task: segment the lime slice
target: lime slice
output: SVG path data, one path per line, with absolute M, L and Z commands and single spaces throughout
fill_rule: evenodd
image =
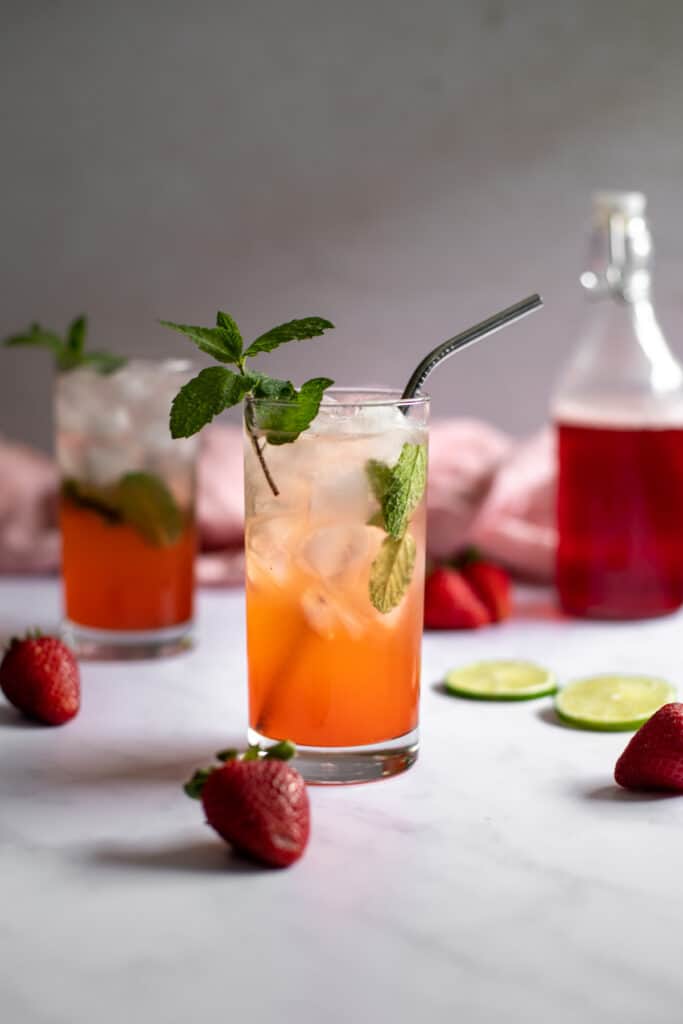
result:
M 606 731 L 632 731 L 638 729 L 663 705 L 675 699 L 676 691 L 665 679 L 638 675 L 610 675 L 606 674 L 580 679 L 567 684 L 559 693 L 555 702 L 556 712 L 562 721 L 579 728 Z
M 557 686 L 554 674 L 547 669 L 530 662 L 518 660 L 489 660 L 474 663 L 466 667 L 450 670 L 445 677 L 445 686 L 450 692 L 463 697 L 484 700 L 525 700 L 555 693 Z

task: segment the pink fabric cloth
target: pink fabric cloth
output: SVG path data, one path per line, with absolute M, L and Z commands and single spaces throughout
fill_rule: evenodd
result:
M 472 419 L 436 422 L 430 430 L 428 509 L 428 553 L 435 558 L 449 557 L 465 544 L 473 544 L 523 578 L 546 581 L 552 578 L 556 539 L 553 518 L 555 478 L 551 430 L 545 430 L 528 441 L 517 442 L 490 426 Z M 57 471 L 49 459 L 25 447 L 0 440 L 0 573 L 54 572 L 58 567 L 59 550 L 56 514 Z M 243 525 L 242 438 L 240 427 L 214 425 L 205 432 L 199 463 L 198 519 L 201 553 L 198 562 L 198 582 L 207 585 L 234 585 L 243 581 Z
M 48 572 L 57 568 L 59 557 L 59 540 L 56 519 L 57 470 L 50 459 L 22 445 L 9 443 L 0 438 L 0 573 Z

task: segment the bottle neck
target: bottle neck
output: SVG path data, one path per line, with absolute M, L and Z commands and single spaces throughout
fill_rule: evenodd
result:
M 589 244 L 589 269 L 581 275 L 581 284 L 592 299 L 612 299 L 618 302 L 632 304 L 650 301 L 651 289 L 653 253 L 651 236 L 645 218 L 641 215 L 631 215 L 621 211 L 613 211 L 607 216 L 599 219 L 594 225 Z

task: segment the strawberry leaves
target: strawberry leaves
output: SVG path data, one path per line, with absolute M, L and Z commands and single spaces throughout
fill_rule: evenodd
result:
M 217 752 L 215 756 L 217 760 L 223 764 L 238 760 L 245 761 L 272 760 L 287 761 L 293 758 L 296 753 L 296 746 L 290 740 L 282 740 L 268 748 L 263 748 L 258 745 L 249 745 L 244 753 L 240 754 L 236 749 L 228 749 Z M 196 770 L 190 779 L 184 784 L 183 789 L 186 795 L 193 799 L 200 799 L 205 785 L 212 773 L 220 768 L 220 765 L 213 765 Z

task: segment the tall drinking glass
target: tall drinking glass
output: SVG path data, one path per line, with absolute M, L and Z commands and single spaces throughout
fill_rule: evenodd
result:
M 418 713 L 425 557 L 425 502 L 423 494 L 426 469 L 428 397 L 402 402 L 399 392 L 333 389 L 327 395 L 312 426 L 294 440 L 269 428 L 281 403 L 258 398 L 247 402 L 245 439 L 246 573 L 250 742 L 261 744 L 288 738 L 297 744 L 297 767 L 310 782 L 335 783 L 366 781 L 403 771 L 416 759 L 418 748 Z M 394 489 L 393 511 L 387 522 L 385 495 L 390 486 Z
M 79 655 L 87 657 L 152 657 L 185 649 L 190 643 L 193 613 L 195 534 L 195 471 L 196 439 L 171 440 L 167 419 L 172 398 L 192 374 L 189 361 L 132 359 L 122 368 L 105 376 L 88 367 L 60 373 L 57 378 L 55 404 L 57 458 L 61 477 L 60 515 L 65 636 Z

